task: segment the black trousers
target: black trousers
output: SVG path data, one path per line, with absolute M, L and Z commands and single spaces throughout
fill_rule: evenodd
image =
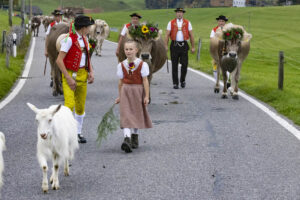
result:
M 179 85 L 178 76 L 178 64 L 181 63 L 181 68 L 180 83 L 185 82 L 185 80 L 187 72 L 188 62 L 188 53 L 189 47 L 187 41 L 180 42 L 174 41 L 172 41 L 170 47 L 171 56 L 172 68 L 172 76 L 173 84 Z

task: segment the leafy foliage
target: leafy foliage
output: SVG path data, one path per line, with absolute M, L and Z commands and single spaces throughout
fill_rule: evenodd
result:
M 113 104 L 110 108 L 108 112 L 104 114 L 104 115 L 99 125 L 97 130 L 98 136 L 96 141 L 98 142 L 98 146 L 100 147 L 102 141 L 104 137 L 105 140 L 106 138 L 109 134 L 111 134 L 116 130 L 118 129 L 120 123 L 118 117 L 115 115 L 113 110 L 116 104 Z

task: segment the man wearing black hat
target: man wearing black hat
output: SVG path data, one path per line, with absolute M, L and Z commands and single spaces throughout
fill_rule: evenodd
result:
M 179 80 L 178 79 L 178 64 L 180 60 L 181 65 L 181 69 L 180 82 L 182 88 L 185 88 L 186 84 L 186 80 L 185 80 L 187 72 L 188 62 L 188 53 L 189 47 L 187 41 L 189 38 L 192 46 L 191 52 L 193 53 L 195 52 L 194 39 L 191 23 L 186 19 L 182 18 L 185 11 L 183 8 L 178 8 L 175 10 L 176 14 L 176 18 L 169 22 L 167 28 L 165 43 L 166 48 L 168 51 L 168 42 L 170 37 L 172 41 L 170 46 L 172 66 L 172 72 L 173 88 L 178 89 Z
M 120 47 L 120 45 L 122 41 L 125 37 L 126 33 L 128 32 L 128 28 L 132 25 L 139 25 L 139 20 L 143 17 L 140 14 L 136 13 L 131 13 L 133 14 L 129 15 L 131 18 L 131 23 L 125 24 L 120 34 L 118 45 L 116 52 L 116 56 L 118 56 Z
M 87 83 L 93 83 L 94 79 L 94 75 L 93 68 L 90 61 L 89 52 L 89 45 L 87 35 L 89 32 L 89 26 L 94 24 L 94 20 L 89 17 L 81 15 L 75 18 L 75 22 L 70 26 L 75 26 L 75 30 L 71 27 L 69 34 L 66 39 L 61 40 L 61 48 L 58 57 L 56 61 L 62 73 L 62 84 L 64 93 L 65 105 L 70 108 L 73 113 L 75 107 L 75 118 L 78 123 L 78 143 L 86 143 L 86 140 L 81 133 L 83 121 L 85 114 L 85 104 L 87 92 Z
M 216 18 L 218 25 L 212 29 L 210 36 L 210 38 L 213 38 L 214 37 L 217 30 L 219 28 L 223 29 L 224 26 L 228 20 L 225 15 L 221 15 L 217 18 Z M 217 81 L 217 66 L 215 61 L 213 61 L 213 72 L 215 80 Z M 228 79 L 227 88 L 231 87 L 230 86 L 230 83 L 228 78 L 230 74 L 229 73 L 228 71 L 227 74 L 227 81 Z
M 45 56 L 48 57 L 47 46 L 47 36 L 49 35 L 50 31 L 53 26 L 62 22 L 62 18 L 63 12 L 59 10 L 55 10 L 51 13 L 54 17 L 54 21 L 51 23 L 50 24 L 47 29 L 46 33 L 45 46 Z

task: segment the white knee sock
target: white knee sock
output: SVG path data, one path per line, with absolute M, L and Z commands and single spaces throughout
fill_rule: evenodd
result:
M 128 137 L 131 138 L 131 132 L 130 128 L 123 128 L 124 136 L 124 137 Z
M 131 131 L 133 134 L 138 134 L 138 129 L 136 128 L 132 128 Z
M 80 134 L 81 134 L 82 128 L 83 120 L 85 116 L 85 112 L 83 115 L 77 115 L 75 112 L 75 118 L 78 123 L 77 129 L 77 133 Z
M 213 71 L 213 74 L 216 81 L 217 81 L 217 71 Z

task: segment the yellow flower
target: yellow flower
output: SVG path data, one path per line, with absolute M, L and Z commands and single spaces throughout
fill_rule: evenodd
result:
M 149 32 L 149 30 L 147 26 L 145 25 L 143 25 L 141 29 L 143 31 L 141 32 L 145 34 Z
M 92 46 L 89 42 L 89 48 L 92 48 Z

